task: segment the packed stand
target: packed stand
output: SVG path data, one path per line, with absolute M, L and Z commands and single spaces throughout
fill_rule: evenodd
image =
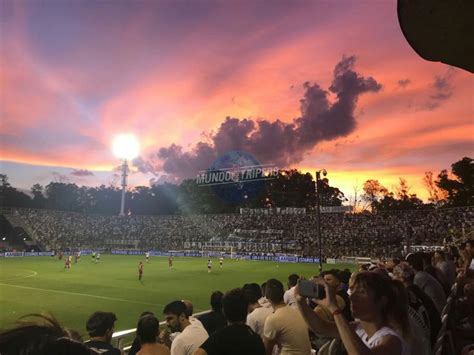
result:
M 186 250 L 200 250 L 205 244 L 224 245 L 233 245 L 235 251 L 249 252 L 292 253 L 305 256 L 317 255 L 316 219 L 314 214 L 298 215 L 250 215 L 228 214 L 203 215 L 137 216 L 107 216 L 45 210 L 15 209 L 3 215 L 14 225 L 24 228 L 44 250 L 91 249 Z M 324 254 L 325 258 L 339 258 L 344 255 L 377 257 L 384 256 L 400 256 L 405 244 L 445 245 L 463 235 L 471 233 L 474 229 L 474 207 L 432 210 L 398 211 L 374 214 L 321 214 L 321 226 Z

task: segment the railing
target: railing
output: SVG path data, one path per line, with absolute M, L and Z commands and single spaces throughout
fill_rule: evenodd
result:
M 122 351 L 127 352 L 131 349 L 131 345 L 129 345 L 125 346 L 124 342 L 127 337 L 131 335 L 136 333 L 136 327 L 131 329 L 115 332 L 112 336 L 112 341 L 115 347 L 119 348 Z M 205 310 L 207 311 L 203 311 L 193 314 L 193 316 L 198 316 L 209 313 L 211 311 L 209 310 Z M 163 321 L 159 323 L 161 327 L 162 326 L 166 325 L 166 321 Z

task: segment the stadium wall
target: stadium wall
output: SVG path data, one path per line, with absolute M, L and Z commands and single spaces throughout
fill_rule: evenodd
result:
M 307 257 L 302 257 L 291 255 L 279 255 L 275 256 L 255 255 L 246 255 L 234 254 L 235 258 L 247 260 L 269 261 L 295 263 L 319 263 L 319 258 Z M 150 256 L 161 256 L 190 257 L 201 257 L 204 255 L 199 251 L 191 251 L 187 252 L 183 251 L 170 251 L 166 252 L 156 251 L 150 251 Z M 51 256 L 51 252 L 6 252 L 0 253 L 0 257 L 21 257 L 44 256 Z M 110 254 L 119 255 L 143 255 L 144 251 L 130 250 L 112 250 Z M 205 256 L 216 257 L 221 256 L 221 253 L 215 252 L 205 254 Z M 92 251 L 89 250 L 85 251 L 81 251 L 81 255 L 88 255 L 92 253 Z M 74 252 L 67 252 L 62 255 L 74 255 Z

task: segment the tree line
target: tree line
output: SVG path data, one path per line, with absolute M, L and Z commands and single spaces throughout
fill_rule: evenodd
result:
M 240 207 L 253 208 L 278 207 L 303 207 L 311 210 L 315 208 L 316 195 L 315 182 L 311 174 L 301 172 L 295 169 L 280 170 L 274 179 L 264 181 L 256 194 L 247 194 L 245 185 L 239 189 L 240 199 L 227 199 L 223 194 L 216 194 L 216 190 L 211 186 L 199 186 L 194 179 L 185 180 L 178 185 L 169 183 L 150 186 L 138 186 L 126 192 L 126 211 L 138 215 L 152 215 L 224 213 L 238 212 Z M 423 180 L 430 197 L 427 204 L 411 192 L 406 180 L 402 178 L 394 191 L 390 191 L 377 180 L 369 179 L 364 184 L 360 200 L 349 201 L 339 188 L 331 186 L 327 177 L 319 180 L 318 189 L 322 206 L 340 206 L 346 202 L 363 205 L 362 209 L 367 209 L 372 211 L 403 210 L 426 208 L 464 206 L 474 205 L 474 166 L 473 159 L 466 157 L 451 165 L 451 173 L 443 169 L 435 178 L 432 172 L 426 172 Z M 45 186 L 38 184 L 33 185 L 29 195 L 11 186 L 6 175 L 0 173 L 0 206 L 5 207 L 19 207 L 57 210 L 96 214 L 117 215 L 120 208 L 121 188 L 103 185 L 96 187 L 78 186 L 74 183 L 52 182 Z M 235 193 L 235 186 L 224 187 Z

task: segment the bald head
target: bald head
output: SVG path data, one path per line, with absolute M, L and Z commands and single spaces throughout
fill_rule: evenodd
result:
M 186 316 L 188 317 L 192 316 L 193 312 L 193 305 L 190 300 L 182 300 L 186 307 Z

